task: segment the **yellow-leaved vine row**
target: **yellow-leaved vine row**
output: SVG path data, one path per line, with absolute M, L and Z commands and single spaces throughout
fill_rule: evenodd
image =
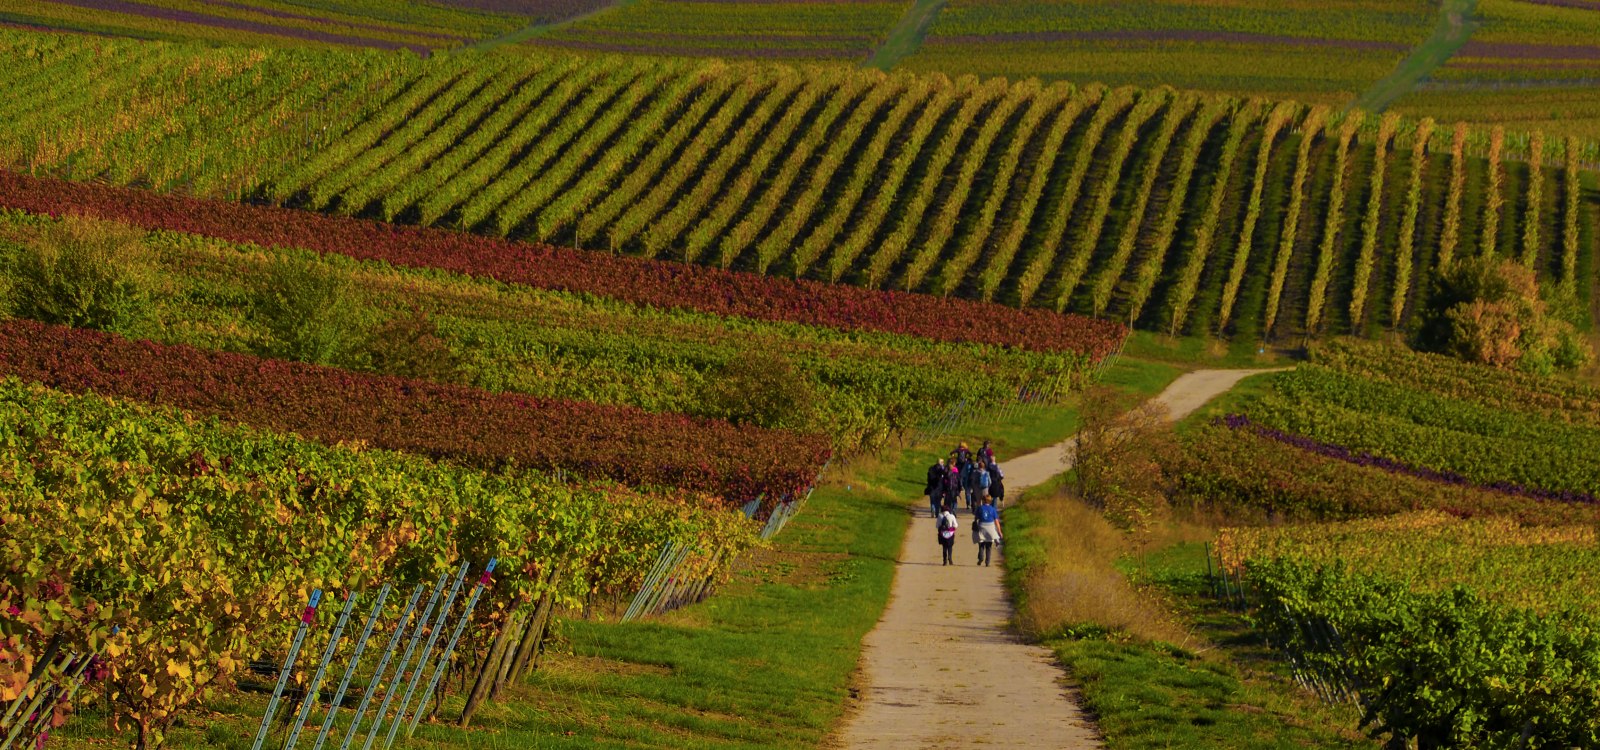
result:
M 1277 137 L 1297 113 L 1298 107 L 1288 103 L 1279 103 L 1268 117 L 1256 158 L 1256 167 L 1234 257 L 1220 300 L 1218 330 L 1226 329 L 1235 309 L 1235 304 L 1252 252 L 1255 232 L 1262 212 L 1262 199 L 1272 154 Z M 1200 269 L 1193 270 L 1197 284 Z M 1179 330 L 1181 323 L 1175 323 L 1174 330 Z M 1220 196 L 1214 200 L 1220 202 Z
M 1401 325 L 1409 296 L 1413 272 L 1417 223 L 1421 205 L 1423 184 L 1427 163 L 1427 150 L 1435 125 L 1431 118 L 1426 118 L 1418 124 L 1413 143 L 1411 177 L 1399 235 L 1390 318 L 1391 325 L 1397 327 Z
M 1271 277 L 1263 329 L 1269 335 L 1276 322 L 1284 284 L 1299 230 L 1299 222 L 1305 199 L 1306 182 L 1310 172 L 1311 151 L 1313 143 L 1320 133 L 1330 111 L 1325 105 L 1313 109 L 1302 124 L 1294 177 L 1290 186 L 1290 197 Z
M 514 54 L 468 51 L 431 58 L 376 52 L 204 49 L 121 40 L 56 39 L 50 56 L 19 55 L 0 90 L 31 105 L 0 104 L 0 168 L 236 198 L 773 275 L 1098 313 L 1177 333 L 1280 336 L 1348 333 L 1378 325 L 1404 330 L 1414 322 L 1413 286 L 1456 259 L 1463 244 L 1533 263 L 1542 281 L 1574 279 L 1593 251 L 1582 243 L 1600 216 L 1577 185 L 1595 147 L 1575 142 L 1565 163 L 1545 162 L 1556 143 L 1461 125 L 1450 154 L 1403 161 L 1390 154 L 1423 126 L 1405 118 L 1369 118 L 1333 159 L 1347 116 L 1301 105 L 1159 89 L 1087 87 L 813 65 L 626 57 L 531 48 Z M 0 48 L 28 49 L 32 32 L 0 29 Z M 1340 175 L 1370 161 L 1378 174 Z M 1521 222 L 1512 233 L 1501 211 Z M 1389 307 L 1375 315 L 1374 293 Z
M 1376 255 L 1383 203 L 1387 154 L 1400 120 L 1399 114 L 1391 113 L 1381 119 L 1375 150 L 1375 159 L 1370 180 L 1368 205 L 1362 226 L 1363 232 L 1361 248 L 1356 264 L 1350 307 L 1350 324 L 1352 329 L 1359 329 L 1364 318 L 1365 308 Z
M 1341 130 L 1335 157 L 1332 185 L 1322 239 L 1317 257 L 1317 263 L 1310 290 L 1305 327 L 1307 331 L 1318 332 L 1324 310 L 1331 272 L 1336 261 L 1336 244 L 1344 222 L 1344 206 L 1347 196 L 1346 178 L 1350 167 L 1350 146 L 1365 114 L 1358 110 L 1348 113 Z

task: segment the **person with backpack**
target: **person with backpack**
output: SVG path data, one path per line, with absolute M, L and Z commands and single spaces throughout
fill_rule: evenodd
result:
M 945 458 L 939 458 L 935 464 L 928 468 L 925 486 L 925 493 L 930 505 L 930 517 L 937 518 L 942 506 L 943 487 L 947 472 Z
M 977 454 L 979 461 L 987 466 L 995 463 L 994 452 L 991 446 L 991 441 L 985 439 Z
M 953 511 L 961 496 L 962 488 L 961 475 L 959 466 L 952 464 L 944 476 L 944 482 L 942 490 L 943 508 Z
M 988 473 L 990 477 L 990 482 L 988 490 L 989 497 L 992 499 L 997 509 L 1002 508 L 1005 496 L 1004 479 L 1003 473 L 997 463 L 990 462 L 988 468 Z
M 978 475 L 982 471 L 982 467 L 975 459 L 966 463 L 962 469 L 962 487 L 968 511 L 975 510 L 979 491 L 978 480 Z
M 971 461 L 972 457 L 972 453 L 966 442 L 960 442 L 956 448 L 952 450 L 951 455 L 954 462 L 958 464 L 964 464 Z
M 990 491 L 993 485 L 993 480 L 991 468 L 993 464 L 986 465 L 983 461 L 975 461 L 975 465 L 977 492 L 977 502 L 980 502 L 990 495 Z
M 949 510 L 944 510 L 938 517 L 937 521 L 938 541 L 942 549 L 943 566 L 955 565 L 953 558 L 953 549 L 959 522 L 953 513 Z
M 993 545 L 1001 541 L 1002 534 L 998 512 L 991 499 L 986 498 L 976 512 L 972 527 L 972 539 L 979 546 L 978 557 L 978 565 L 990 566 Z

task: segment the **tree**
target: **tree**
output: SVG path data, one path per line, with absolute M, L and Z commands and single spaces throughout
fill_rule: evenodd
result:
M 343 365 L 360 340 L 361 327 L 357 321 L 357 304 L 350 293 L 351 280 L 321 266 L 285 257 L 277 260 L 269 268 L 264 282 L 257 292 L 253 313 L 272 336 L 262 354 L 322 365 Z
M 1080 414 L 1081 423 L 1077 436 L 1075 472 L 1080 496 L 1124 530 L 1138 532 L 1147 528 L 1167 511 L 1166 495 L 1167 481 L 1162 466 L 1175 446 L 1165 406 L 1152 400 L 1131 404 L 1129 399 L 1111 388 L 1095 387 L 1086 392 Z
M 1544 374 L 1584 366 L 1593 355 L 1572 324 L 1553 314 L 1551 300 L 1542 295 L 1534 271 L 1507 258 L 1479 257 L 1456 261 L 1441 279 L 1430 306 L 1430 320 L 1423 331 L 1423 347 L 1446 352 L 1468 361 Z M 1567 307 L 1559 298 L 1555 302 L 1556 312 Z
M 735 357 L 709 376 L 701 394 L 707 415 L 729 420 L 737 424 L 751 424 L 759 427 L 802 430 L 811 426 L 817 416 L 818 395 L 812 380 L 784 356 L 773 352 L 750 352 Z
M 10 288 L 7 292 L 9 312 L 17 316 L 58 325 L 124 332 L 143 316 L 150 302 L 151 277 L 141 231 L 109 222 L 71 216 L 43 225 L 22 240 L 9 265 Z
M 420 308 L 413 306 L 408 314 L 396 315 L 372 329 L 361 348 L 363 366 L 377 373 L 442 382 L 455 382 L 460 379 L 461 360 L 441 335 L 434 321 Z

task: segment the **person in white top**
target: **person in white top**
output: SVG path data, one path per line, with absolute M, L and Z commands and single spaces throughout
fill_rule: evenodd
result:
M 943 560 L 943 565 L 953 565 L 953 548 L 959 523 L 955 515 L 950 511 L 950 506 L 946 505 L 944 509 L 937 519 L 938 541 L 942 548 Z

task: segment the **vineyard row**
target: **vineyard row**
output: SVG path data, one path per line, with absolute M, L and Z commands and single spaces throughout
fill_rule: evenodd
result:
M 32 48 L 8 93 L 46 103 L 0 122 L 0 160 L 40 173 L 242 197 L 319 210 L 807 279 L 964 297 L 1108 316 L 1160 331 L 1291 335 L 1404 329 L 1415 323 L 1420 291 L 1449 259 L 1488 252 L 1515 258 L 1585 296 L 1593 286 L 1596 205 L 1580 175 L 1587 145 L 1408 121 L 1159 89 L 1104 89 L 762 64 L 459 54 L 421 61 L 367 54 L 351 73 L 330 73 L 308 52 L 218 61 L 238 69 L 226 74 L 171 64 L 199 49 L 147 44 L 108 45 L 92 53 L 7 31 L 0 47 Z M 323 113 L 298 122 L 274 105 L 286 93 Z M 241 75 L 258 78 L 263 94 L 237 87 Z M 107 77 L 101 58 L 121 61 Z

